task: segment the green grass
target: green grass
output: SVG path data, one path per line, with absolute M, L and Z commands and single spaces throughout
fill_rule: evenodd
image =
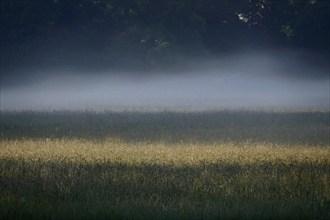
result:
M 27 111 L 25 112 L 1 112 L 0 138 L 4 139 L 41 138 L 73 138 L 95 140 L 103 140 L 109 138 L 116 138 L 130 142 L 138 142 L 145 141 L 174 143 L 183 142 L 199 143 L 222 142 L 241 142 L 250 141 L 280 143 L 306 143 L 316 145 L 327 145 L 329 142 L 329 127 L 330 119 L 329 112 L 310 112 L 306 111 L 296 112 L 289 112 L 285 111 L 279 112 L 247 111 L 220 111 L 198 112 L 101 112 L 82 111 L 78 112 L 67 111 L 39 112 Z
M 1 112 L 0 165 L 0 219 L 326 219 L 330 218 L 330 125 L 329 112 L 292 112 L 232 111 L 192 112 L 59 112 Z

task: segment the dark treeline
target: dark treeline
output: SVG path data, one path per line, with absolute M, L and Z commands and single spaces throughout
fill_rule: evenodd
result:
M 182 63 L 191 58 L 207 58 L 229 53 L 248 47 L 256 48 L 266 46 L 270 47 L 297 48 L 312 50 L 328 54 L 329 48 L 329 25 L 330 1 L 325 0 L 197 0 L 48 0 L 1 0 L 1 69 L 6 71 L 18 68 L 56 66 L 69 66 L 101 68 L 128 66 L 132 68 L 160 66 L 169 66 Z

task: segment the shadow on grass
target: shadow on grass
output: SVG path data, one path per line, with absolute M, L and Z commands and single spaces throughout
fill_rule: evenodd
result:
M 250 165 L 224 164 L 219 163 L 180 167 L 165 165 L 141 164 L 137 165 L 115 164 L 105 162 L 101 163 L 87 163 L 36 161 L 26 161 L 15 159 L 3 159 L 0 164 L 3 169 L 0 181 L 0 187 L 2 196 L 0 200 L 1 216 L 16 219 L 21 217 L 42 218 L 107 218 L 112 217 L 128 219 L 192 219 L 215 219 L 219 218 L 250 219 L 303 219 L 326 219 L 329 212 L 330 204 L 327 200 L 326 184 L 321 178 L 330 171 L 329 164 L 299 163 L 286 164 L 278 162 L 274 164 L 264 163 Z M 8 168 L 12 168 L 10 173 L 4 173 Z
M 180 112 L 107 112 L 95 113 L 97 112 L 69 111 L 39 112 L 27 111 L 25 112 L 1 112 L 1 139 L 44 138 L 72 138 L 96 140 L 104 140 L 108 138 L 117 138 L 129 142 L 135 142 L 148 141 L 172 143 L 185 142 L 218 142 L 235 141 L 240 142 L 245 141 L 249 141 L 281 143 L 290 143 L 329 144 L 329 137 L 330 123 L 329 112 L 268 112 L 246 111 Z

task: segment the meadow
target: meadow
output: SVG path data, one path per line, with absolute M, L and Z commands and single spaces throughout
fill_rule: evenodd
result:
M 2 111 L 0 129 L 0 219 L 330 219 L 330 117 L 328 111 L 270 111 L 222 110 L 220 111 L 177 111 L 157 111 L 153 112 L 131 111 Z

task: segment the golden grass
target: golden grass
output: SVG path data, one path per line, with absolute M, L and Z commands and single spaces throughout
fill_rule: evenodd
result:
M 162 143 L 129 143 L 116 139 L 110 139 L 103 141 L 91 141 L 75 139 L 44 139 L 40 140 L 0 140 L 0 182 L 1 190 L 0 206 L 3 218 L 51 218 L 53 214 L 57 218 L 114 218 L 161 219 L 202 218 L 206 219 L 223 218 L 251 219 L 260 218 L 310 218 L 325 219 L 329 216 L 330 192 L 330 148 L 325 147 L 297 146 L 266 143 L 245 142 L 240 144 L 233 143 L 194 144 L 178 143 L 174 144 Z
M 330 128 L 328 114 L 323 112 L 273 113 L 251 112 L 175 113 L 144 114 L 140 113 L 108 113 L 100 114 L 65 112 L 46 113 L 42 112 L 13 113 L 9 112 L 2 115 L 0 141 L 0 219 L 174 219 L 330 219 Z
M 101 142 L 97 141 L 93 141 L 65 139 L 44 139 L 40 140 L 0 140 L 0 159 L 5 158 L 10 158 L 27 160 L 41 160 L 57 162 L 61 160 L 66 160 L 78 163 L 94 163 L 98 162 L 117 163 L 136 165 L 143 163 L 148 164 L 165 165 L 184 166 L 186 165 L 191 166 L 198 165 L 206 162 L 210 164 L 214 163 L 237 164 L 249 164 L 271 162 L 275 162 L 290 163 L 294 162 L 315 163 L 330 163 L 330 148 L 304 145 L 289 145 L 266 143 L 254 143 L 246 142 L 238 144 L 234 143 L 192 144 L 180 143 L 171 144 L 165 143 L 147 143 L 141 142 L 133 144 L 116 139 L 110 139 Z

